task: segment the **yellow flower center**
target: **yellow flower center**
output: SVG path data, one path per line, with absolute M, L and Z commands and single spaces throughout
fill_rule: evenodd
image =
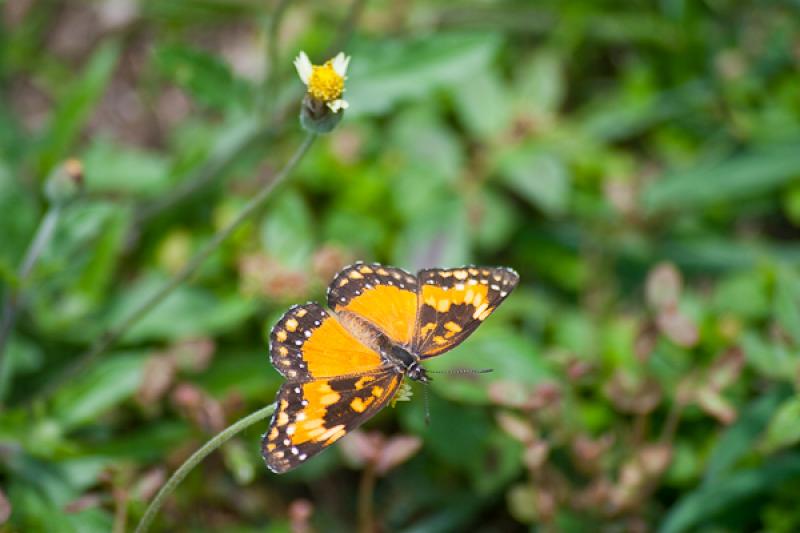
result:
M 344 78 L 337 73 L 333 68 L 331 61 L 327 61 L 323 66 L 313 66 L 311 75 L 308 82 L 308 92 L 316 99 L 325 102 L 330 102 L 339 98 L 343 92 L 344 86 Z

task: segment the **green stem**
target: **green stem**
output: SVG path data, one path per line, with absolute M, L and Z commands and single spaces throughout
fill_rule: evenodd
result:
M 371 533 L 375 531 L 374 524 L 373 511 L 374 491 L 376 479 L 375 465 L 371 462 L 367 462 L 362 473 L 358 491 L 358 515 L 359 533 Z
M 112 346 L 140 320 L 163 301 L 172 291 L 192 276 L 208 257 L 217 250 L 224 241 L 262 206 L 276 186 L 284 180 L 293 170 L 312 145 L 317 135 L 309 133 L 284 167 L 270 182 L 264 185 L 227 226 L 215 234 L 212 238 L 188 263 L 182 270 L 129 314 L 120 325 L 103 335 L 88 351 L 83 354 L 58 377 L 46 387 L 41 396 L 48 397 L 57 387 L 83 370 L 104 352 Z
M 275 136 L 277 127 L 261 127 L 254 123 L 251 128 L 241 134 L 223 150 L 213 154 L 207 162 L 180 181 L 180 185 L 163 197 L 141 207 L 135 215 L 133 225 L 136 229 L 165 211 L 182 202 L 213 181 L 237 161 L 249 150 L 265 143 Z
M 5 347 L 15 323 L 20 301 L 20 293 L 41 254 L 51 239 L 62 211 L 62 205 L 53 202 L 40 222 L 19 269 L 15 287 L 9 287 L 3 306 L 2 316 L 0 320 L 0 387 L 2 387 L 3 380 Z
M 187 459 L 173 474 L 159 491 L 146 510 L 134 533 L 145 533 L 149 528 L 156 515 L 162 506 L 165 500 L 176 488 L 192 469 L 211 453 L 235 435 L 252 425 L 271 415 L 276 407 L 275 402 L 241 419 L 216 435 Z

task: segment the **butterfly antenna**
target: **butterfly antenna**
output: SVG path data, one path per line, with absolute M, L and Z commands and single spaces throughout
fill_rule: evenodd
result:
M 426 427 L 430 425 L 430 413 L 428 384 L 423 382 L 423 393 L 425 413 L 425 423 Z
M 442 374 L 453 375 L 476 374 L 482 374 L 489 373 L 493 371 L 493 369 L 469 369 L 462 368 L 458 369 L 453 369 L 447 370 L 437 371 L 426 369 L 426 373 Z

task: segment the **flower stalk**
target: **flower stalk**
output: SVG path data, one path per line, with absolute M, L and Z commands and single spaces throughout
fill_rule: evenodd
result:
M 166 499 L 177 487 L 190 472 L 211 453 L 217 449 L 234 436 L 247 428 L 271 415 L 277 405 L 273 403 L 239 420 L 216 435 L 187 459 L 173 474 L 156 495 L 147 508 L 134 533 L 144 533 L 148 531 L 155 517 Z

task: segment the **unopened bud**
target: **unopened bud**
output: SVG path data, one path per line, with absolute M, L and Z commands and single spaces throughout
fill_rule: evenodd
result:
M 302 102 L 300 114 L 300 121 L 302 126 L 306 131 L 317 134 L 323 134 L 328 133 L 334 129 L 340 122 L 344 114 L 343 110 L 334 113 L 325 102 L 316 99 L 309 94 L 306 94 Z
M 47 198 L 52 204 L 63 205 L 76 199 L 83 190 L 84 183 L 83 166 L 79 160 L 75 159 L 68 159 L 52 171 L 45 184 L 44 191 Z

